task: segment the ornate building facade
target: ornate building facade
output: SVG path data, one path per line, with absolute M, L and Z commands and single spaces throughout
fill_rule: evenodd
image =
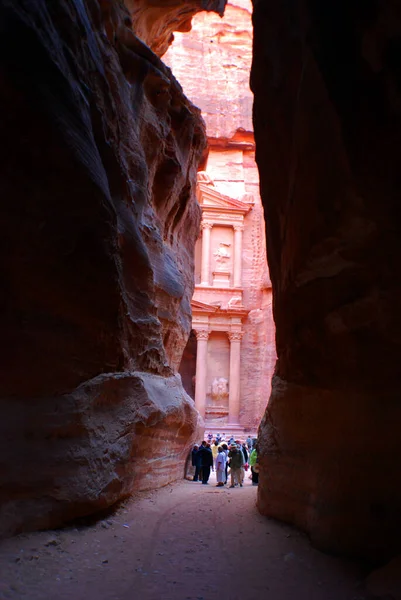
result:
M 184 386 L 204 418 L 206 431 L 233 433 L 255 433 L 266 406 L 270 392 L 270 382 L 276 358 L 275 352 L 271 286 L 267 265 L 264 232 L 264 218 L 259 192 L 258 174 L 254 156 L 254 141 L 252 127 L 252 97 L 248 83 L 252 49 L 251 5 L 250 0 L 227 4 L 224 20 L 215 15 L 201 13 L 194 18 L 192 33 L 178 34 L 165 59 L 172 67 L 186 93 L 201 109 L 206 122 L 210 149 L 204 168 L 198 178 L 198 200 L 202 209 L 202 223 L 195 256 L 195 290 L 192 302 L 193 328 L 180 368 Z

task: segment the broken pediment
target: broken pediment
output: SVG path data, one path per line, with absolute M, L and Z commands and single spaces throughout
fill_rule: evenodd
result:
M 210 304 L 202 302 L 192 299 L 191 303 L 191 307 L 193 312 L 208 312 L 206 313 L 214 312 L 218 310 L 219 310 L 221 303 Z
M 242 316 L 246 316 L 249 311 L 245 309 L 241 302 L 241 298 L 238 298 L 236 302 L 233 303 L 229 302 L 224 305 L 223 301 L 216 302 L 210 303 L 201 302 L 197 300 L 192 299 L 191 306 L 193 314 L 197 314 L 204 313 L 204 314 L 223 313 L 228 315 L 233 314 L 239 314 Z
M 210 182 L 198 181 L 197 190 L 197 198 L 204 211 L 217 211 L 220 213 L 238 213 L 244 215 L 248 213 L 253 206 L 253 202 L 243 202 L 243 201 L 231 198 L 217 191 Z M 247 193 L 247 197 L 251 197 L 251 195 Z

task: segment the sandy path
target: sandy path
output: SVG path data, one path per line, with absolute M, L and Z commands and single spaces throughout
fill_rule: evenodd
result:
M 214 487 L 214 478 L 208 486 L 186 481 L 155 492 L 143 493 L 112 517 L 91 526 L 30 534 L 4 541 L 0 544 L 0 598 L 45 600 L 219 600 L 363 600 L 360 586 L 363 576 L 358 567 L 323 554 L 311 548 L 306 537 L 294 529 L 260 516 L 255 509 L 256 489 L 247 478 L 243 488 L 228 489 Z

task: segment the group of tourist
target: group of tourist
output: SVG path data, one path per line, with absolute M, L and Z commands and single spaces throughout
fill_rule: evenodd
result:
M 222 487 L 228 483 L 228 475 L 230 475 L 230 489 L 237 486 L 242 487 L 244 482 L 245 473 L 250 467 L 251 472 L 252 485 L 258 485 L 259 471 L 257 448 L 257 440 L 248 437 L 245 443 L 234 439 L 233 435 L 226 443 L 224 436 L 217 434 L 214 440 L 210 433 L 207 441 L 202 441 L 201 445 L 195 444 L 191 454 L 191 463 L 194 470 L 193 481 L 201 481 L 204 486 L 208 484 L 211 471 L 215 469 L 217 482 L 217 487 Z

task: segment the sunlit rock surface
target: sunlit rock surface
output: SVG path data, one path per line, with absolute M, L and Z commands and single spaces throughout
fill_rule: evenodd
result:
M 164 59 L 171 67 L 176 77 L 182 85 L 187 96 L 200 108 L 207 125 L 207 133 L 210 143 L 214 141 L 223 147 L 230 140 L 243 141 L 253 141 L 249 133 L 253 132 L 252 117 L 252 107 L 253 97 L 249 87 L 250 68 L 252 57 L 252 26 L 251 17 L 252 9 L 251 0 L 235 0 L 226 4 L 224 19 L 213 13 L 200 13 L 192 19 L 192 30 L 188 33 L 175 35 L 175 39 Z
M 401 418 L 400 319 L 400 152 L 401 146 L 400 107 L 401 13 L 398 5 L 385 1 L 379 4 L 334 2 L 313 3 L 276 1 L 254 3 L 255 40 L 252 85 L 255 96 L 255 134 L 268 238 L 268 258 L 275 297 L 274 312 L 277 329 L 278 362 L 271 400 L 261 430 L 261 470 L 258 506 L 263 513 L 293 523 L 305 529 L 319 546 L 337 552 L 383 558 L 399 550 L 401 534 L 400 426 Z
M 191 327 L 190 301 L 193 289 L 193 247 L 199 230 L 200 210 L 194 195 L 197 166 L 205 146 L 205 132 L 199 111 L 188 101 L 167 67 L 130 31 L 130 16 L 119 2 L 38 0 L 34 3 L 4 1 L 1 8 L 2 30 L 1 94 L 2 134 L 1 188 L 2 302 L 1 320 L 2 348 L 1 373 L 0 530 L 2 534 L 58 524 L 73 517 L 104 508 L 134 490 L 157 487 L 182 476 L 186 454 L 198 424 L 198 415 L 175 374 Z
M 245 219 L 242 249 L 242 259 L 243 305 L 249 313 L 243 323 L 244 335 L 241 342 L 241 374 L 240 378 L 241 400 L 240 423 L 245 429 L 256 432 L 269 397 L 272 376 L 276 358 L 275 347 L 275 329 L 272 316 L 272 304 L 271 285 L 267 266 L 264 233 L 263 210 L 259 193 L 259 180 L 255 157 L 252 117 L 253 96 L 249 87 L 249 81 L 252 56 L 252 0 L 236 0 L 227 3 L 223 20 L 216 13 L 200 13 L 193 18 L 191 31 L 184 34 L 176 33 L 175 39 L 164 58 L 183 87 L 186 94 L 201 110 L 207 126 L 207 135 L 210 147 L 205 168 L 216 190 L 230 197 L 255 203 Z M 207 302 L 209 293 L 198 288 L 194 298 Z
M 174 39 L 174 32 L 187 32 L 191 30 L 192 18 L 198 11 L 212 11 L 222 16 L 224 12 L 226 0 L 170 0 L 167 2 L 164 0 L 124 0 L 131 14 L 134 31 L 158 56 L 162 56 L 166 51 Z

